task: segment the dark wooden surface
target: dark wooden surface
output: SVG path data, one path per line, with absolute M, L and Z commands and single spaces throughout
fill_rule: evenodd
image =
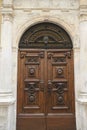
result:
M 74 80 L 73 55 L 73 51 L 70 49 L 23 49 L 19 49 L 18 62 L 18 78 L 17 103 L 17 130 L 76 130 L 75 119 L 75 103 L 74 98 L 75 100 L 74 93 Z

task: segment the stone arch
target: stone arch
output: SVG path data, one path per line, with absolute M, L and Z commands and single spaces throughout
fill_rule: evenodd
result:
M 22 25 L 20 29 L 19 27 L 17 38 L 16 36 L 16 45 L 15 45 L 18 49 L 18 45 L 21 37 L 28 28 L 36 24 L 46 21 L 50 23 L 53 23 L 59 26 L 65 30 L 71 39 L 73 45 L 74 38 L 74 34 L 70 26 L 64 21 L 60 19 L 55 17 L 43 16 L 44 17 L 40 17 L 36 18 L 36 17 L 29 21 L 29 20 Z M 74 48 L 74 45 L 73 46 Z
M 54 49 L 52 48 L 57 49 L 57 48 L 60 49 L 69 49 L 73 48 L 72 42 L 70 37 L 64 29 L 57 25 L 53 23 L 48 21 L 43 21 L 45 22 L 41 22 L 30 27 L 24 32 L 20 40 L 19 44 L 19 48 L 40 48 L 44 49 L 42 48 L 47 49 L 47 48 L 50 49 L 48 48 L 52 49 L 50 48 Z

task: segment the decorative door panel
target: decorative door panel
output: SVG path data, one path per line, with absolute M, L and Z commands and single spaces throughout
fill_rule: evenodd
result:
M 73 104 L 72 99 L 73 99 L 72 90 L 73 86 L 72 75 L 72 70 L 71 65 L 72 67 L 71 60 L 72 59 L 71 56 L 72 56 L 71 51 L 62 51 L 64 52 L 60 51 L 59 52 L 57 51 L 48 51 L 47 58 L 48 56 L 48 64 L 47 62 L 48 70 L 48 78 L 47 76 L 48 84 L 47 86 L 48 92 L 47 96 L 49 97 L 47 102 L 48 102 L 48 106 L 47 111 L 48 114 L 56 113 L 56 114 L 60 113 L 64 114 L 62 113 L 69 113 L 71 112 L 72 114 L 72 108 Z
M 32 114 L 37 113 L 39 114 L 42 113 L 44 114 L 44 106 L 45 102 L 44 97 L 44 52 L 42 51 L 43 52 L 37 51 L 32 51 L 34 50 L 30 51 L 28 49 L 28 53 L 27 51 L 23 51 L 22 53 L 22 49 L 19 53 L 20 56 L 20 81 L 21 79 L 20 84 L 20 86 L 18 90 L 20 94 L 21 97 L 20 96 L 19 101 L 20 99 L 21 98 L 20 106 L 17 106 L 21 108 L 21 112 L 24 113 Z
M 72 50 L 52 50 L 47 52 L 47 71 L 48 69 L 47 74 L 48 75 L 47 78 L 48 83 L 47 86 L 47 112 L 47 130 L 75 130 L 75 122 L 74 111 L 75 113 L 74 106 L 74 96 L 73 75 L 73 59 Z
M 66 127 L 67 130 L 75 130 L 75 125 L 71 126 L 70 126 L 72 123 L 75 124 L 74 111 L 74 97 L 73 76 L 73 60 L 72 50 L 45 50 L 43 49 L 42 51 L 38 50 L 28 50 L 24 51 L 20 50 L 19 53 L 19 72 L 20 72 L 19 76 L 20 80 L 19 84 L 18 93 L 19 98 L 18 99 L 19 104 L 18 105 L 18 126 L 17 124 L 18 130 L 24 130 L 26 127 L 26 130 L 30 129 L 29 130 L 34 129 L 32 124 L 32 120 L 36 122 L 35 128 L 39 129 L 37 127 L 45 128 L 41 130 L 60 130 L 58 129 L 62 130 Z M 24 127 L 20 127 L 21 122 L 23 124 L 24 121 Z M 39 127 L 38 122 L 42 121 L 40 122 L 42 122 L 40 127 Z M 65 118 L 65 123 L 61 124 L 61 120 L 63 122 L 64 120 Z M 55 118 L 57 120 L 54 122 Z M 27 122 L 25 122 L 26 118 Z

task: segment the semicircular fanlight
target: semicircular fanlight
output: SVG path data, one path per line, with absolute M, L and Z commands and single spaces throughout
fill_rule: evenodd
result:
M 73 47 L 72 44 L 71 40 L 69 36 L 66 31 L 57 25 L 52 23 L 44 22 L 42 23 L 40 23 L 33 26 L 28 29 L 25 32 L 22 36 L 20 40 L 19 47 L 20 48 L 34 48 L 49 49 L 71 49 Z

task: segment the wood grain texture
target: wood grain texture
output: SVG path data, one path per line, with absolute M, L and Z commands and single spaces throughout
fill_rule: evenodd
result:
M 75 115 L 74 86 L 74 82 L 73 53 L 72 49 L 19 49 L 19 53 L 18 58 L 19 58 L 18 63 L 18 89 L 17 100 L 18 98 L 17 105 L 17 130 L 76 130 L 75 119 Z

